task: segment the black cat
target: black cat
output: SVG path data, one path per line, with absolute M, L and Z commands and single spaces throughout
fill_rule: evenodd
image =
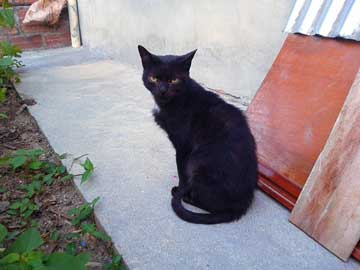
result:
M 176 159 L 179 178 L 179 186 L 172 189 L 172 208 L 180 218 L 191 223 L 206 224 L 212 224 L 235 221 L 245 214 L 253 199 L 255 189 L 257 185 L 257 167 L 256 146 L 245 117 L 240 110 L 224 101 L 215 94 L 206 90 L 189 77 L 191 62 L 196 50 L 182 56 L 175 56 L 171 55 L 159 56 L 150 53 L 143 46 L 138 46 L 144 70 L 143 75 L 143 81 L 145 86 L 152 94 L 158 107 L 153 113 L 156 123 L 166 132 L 176 151 Z M 190 212 L 182 205 L 181 200 L 208 211 L 210 214 Z

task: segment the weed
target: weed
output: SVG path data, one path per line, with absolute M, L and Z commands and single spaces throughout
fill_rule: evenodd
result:
M 93 213 L 94 212 L 94 208 L 96 204 L 99 200 L 100 198 L 98 197 L 93 200 L 93 201 L 89 203 L 85 203 L 82 205 L 76 208 L 74 208 L 68 211 L 68 215 L 73 216 L 72 225 L 76 226 L 77 225 L 78 225 L 83 221 L 90 217 Z
M 40 249 L 44 242 L 37 228 L 30 228 L 20 235 L 10 247 L 6 249 L 4 249 L 0 256 L 0 269 L 52 269 L 71 269 L 86 270 L 86 264 L 90 261 L 90 256 L 85 253 L 80 254 L 76 256 L 71 254 L 56 252 L 49 255 L 44 254 Z M 3 229 L 0 233 L 3 240 L 6 236 L 7 232 Z
M 106 234 L 102 232 L 97 230 L 96 225 L 92 223 L 91 224 L 85 223 L 84 222 L 81 226 L 83 232 L 91 235 L 104 241 L 111 241 L 111 238 Z
M 108 270 L 126 270 L 125 265 L 121 256 L 119 255 L 115 255 L 112 259 L 112 261 L 104 266 L 105 269 Z
M 40 149 L 27 150 L 21 149 L 6 157 L 0 158 L 0 166 L 5 166 L 21 174 L 32 181 L 27 184 L 22 185 L 18 188 L 26 192 L 23 197 L 11 203 L 7 212 L 10 215 L 17 216 L 24 219 L 19 222 L 21 227 L 27 226 L 29 229 L 22 233 L 18 231 L 9 232 L 5 226 L 0 224 L 0 269 L 32 269 L 40 270 L 51 269 L 68 269 L 85 270 L 90 259 L 89 255 L 84 253 L 78 254 L 78 248 L 76 242 L 80 241 L 80 246 L 86 247 L 87 242 L 81 239 L 86 234 L 90 235 L 103 241 L 111 241 L 110 237 L 101 231 L 97 230 L 96 225 L 89 220 L 92 216 L 96 205 L 100 198 L 98 197 L 91 201 L 68 211 L 68 215 L 72 217 L 72 225 L 78 228 L 76 231 L 64 235 L 63 239 L 70 242 L 66 245 L 65 252 L 56 252 L 49 254 L 44 254 L 41 248 L 44 242 L 38 229 L 39 225 L 35 220 L 28 219 L 40 208 L 35 201 L 45 185 L 52 185 L 54 181 L 66 181 L 73 179 L 74 175 L 68 173 L 65 166 L 43 160 L 44 151 Z M 82 176 L 81 183 L 87 182 L 93 173 L 95 168 L 88 157 L 84 162 L 79 164 L 84 168 L 84 173 L 76 176 Z M 104 268 L 110 270 L 121 270 L 125 269 L 121 256 L 115 256 L 109 264 L 104 265 Z M 49 236 L 50 241 L 59 241 L 60 235 L 58 231 L 54 229 Z M 13 244 L 6 248 L 4 243 L 14 240 Z M 7 192 L 4 188 L 0 186 L 0 193 Z M 65 158 L 65 155 L 61 155 L 60 158 Z M 79 160 L 82 156 L 75 159 Z
M 13 215 L 19 215 L 24 218 L 28 218 L 29 217 L 35 212 L 39 210 L 39 206 L 31 202 L 29 198 L 24 198 L 24 199 L 16 201 L 10 205 L 8 212 L 8 214 Z

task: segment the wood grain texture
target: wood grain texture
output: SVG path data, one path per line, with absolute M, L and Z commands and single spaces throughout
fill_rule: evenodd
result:
M 351 41 L 329 39 L 289 34 L 279 54 L 248 109 L 247 116 L 258 146 L 259 168 L 259 187 L 286 207 L 291 210 L 330 133 L 360 66 L 360 43 Z M 360 242 L 352 255 L 360 261 Z
M 274 63 L 249 107 L 247 114 L 251 128 L 257 142 L 259 162 L 282 177 L 267 177 L 293 196 L 297 197 L 324 145 L 336 120 L 358 70 L 360 66 L 360 43 L 356 42 L 295 35 L 289 35 Z
M 347 260 L 360 237 L 360 126 L 360 71 L 359 71 L 342 109 L 333 128 L 324 148 L 314 166 L 295 206 L 291 214 L 290 221 L 331 251 L 341 259 Z

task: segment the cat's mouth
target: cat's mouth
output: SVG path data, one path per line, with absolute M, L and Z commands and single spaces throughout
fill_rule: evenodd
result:
M 172 96 L 164 95 L 157 95 L 156 97 L 157 101 L 161 103 L 165 103 L 169 101 L 170 101 L 171 97 Z

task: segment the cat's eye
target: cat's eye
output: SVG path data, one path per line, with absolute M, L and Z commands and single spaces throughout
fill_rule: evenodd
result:
M 180 79 L 176 78 L 172 79 L 171 82 L 170 80 L 171 84 L 176 84 L 180 82 Z
M 155 83 L 159 80 L 157 78 L 153 76 L 149 76 L 149 81 Z

